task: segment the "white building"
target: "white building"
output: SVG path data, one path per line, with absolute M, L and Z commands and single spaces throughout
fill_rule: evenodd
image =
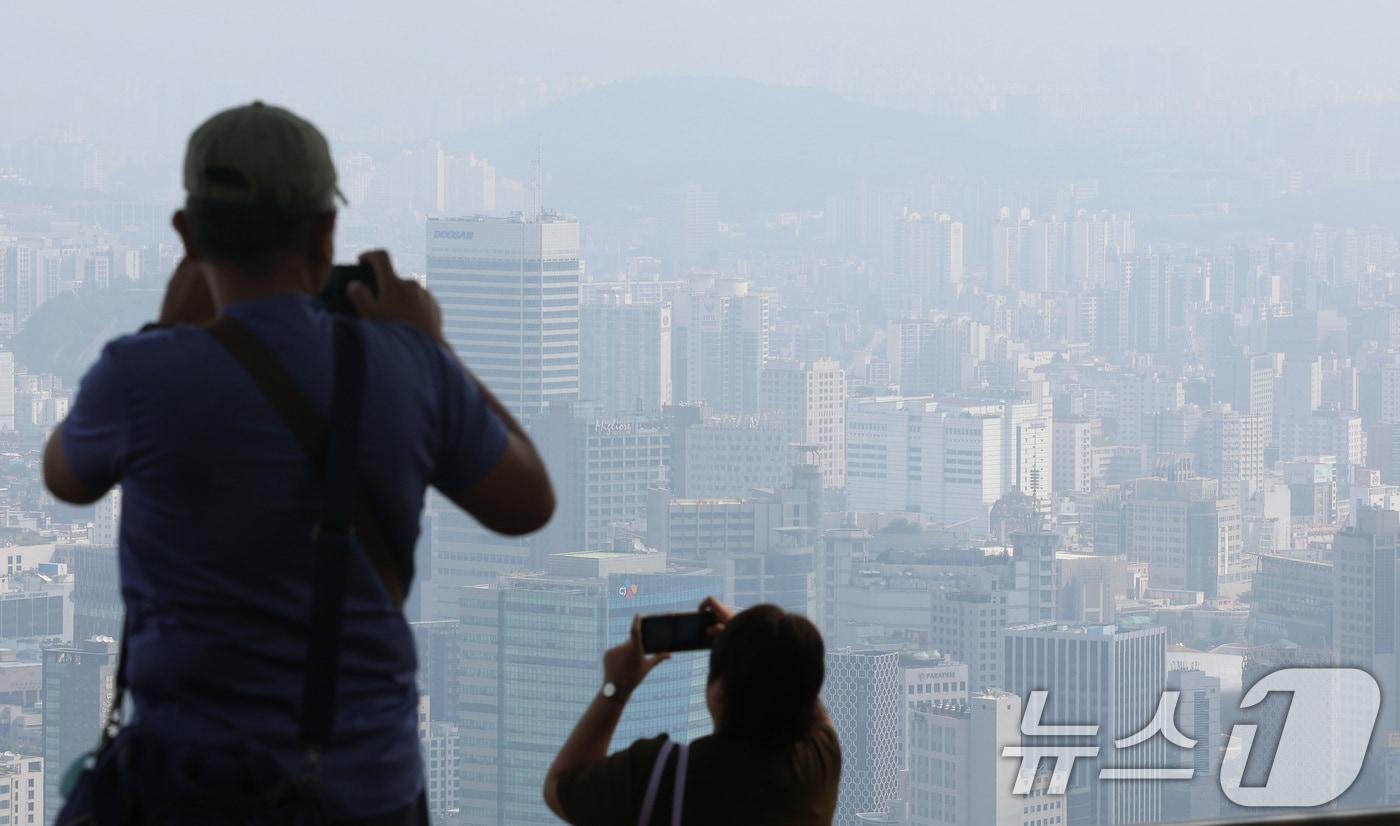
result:
M 926 309 L 954 300 L 958 295 L 964 276 L 964 258 L 963 225 L 945 213 L 924 216 L 917 213 L 910 213 L 894 220 L 887 230 L 884 253 L 892 287 L 899 293 L 918 297 Z
M 1070 781 L 1064 822 L 1108 824 L 1151 823 L 1161 820 L 1162 780 L 1119 782 L 1098 780 L 1099 768 L 1117 765 L 1166 766 L 1165 739 L 1157 736 L 1130 748 L 1116 749 L 1115 741 L 1137 733 L 1145 721 L 1152 720 L 1166 683 L 1166 627 L 1159 626 L 1125 628 L 1112 625 L 1077 626 L 1052 623 L 1041 623 L 1005 629 L 1002 635 L 1004 689 L 1025 698 L 1034 690 L 1048 691 L 1042 721 L 1098 725 L 1097 739 L 1082 738 L 1084 745 L 1098 745 L 1098 757 L 1077 759 Z
M 1021 744 L 1022 699 L 1014 694 L 998 691 L 977 694 L 964 702 L 919 704 L 911 716 L 909 825 L 914 826 L 944 826 L 948 824 L 988 826 L 1063 826 L 1065 797 L 1045 795 L 1045 782 L 1036 783 L 1029 795 L 1019 796 L 1012 793 L 1019 767 L 1017 760 L 1001 758 L 1002 748 Z
M 577 221 L 548 213 L 535 217 L 430 219 L 427 224 L 427 281 L 441 305 L 445 338 L 460 357 L 512 412 L 522 416 L 543 411 L 551 401 L 574 401 L 579 395 L 579 288 L 581 269 L 579 258 L 579 226 Z
M 950 525 L 985 524 L 992 504 L 1015 488 L 1035 497 L 1047 497 L 1053 484 L 1052 421 L 1042 402 L 1004 402 L 926 397 L 852 398 L 847 410 L 847 508 L 857 511 L 916 511 L 926 519 Z
M 1054 437 L 1052 446 L 1054 491 L 1058 493 L 1090 493 L 1092 488 L 1093 468 L 1092 424 L 1088 419 L 1058 418 L 1054 420 Z
M 846 464 L 846 423 L 847 385 L 845 372 L 835 360 L 823 358 L 810 363 L 787 360 L 770 362 L 764 371 L 760 403 L 765 414 L 775 416 L 782 423 L 791 441 L 815 446 L 818 450 L 824 487 L 841 488 L 845 486 Z
M 586 400 L 600 402 L 604 416 L 657 415 L 672 402 L 671 308 L 669 303 L 635 303 L 630 292 L 609 285 L 605 288 L 586 288 L 580 319 L 580 397 Z
M 436 818 L 448 817 L 458 812 L 459 770 L 458 748 L 460 739 L 459 727 L 452 723 L 432 719 L 430 697 L 425 695 L 420 697 L 418 730 L 423 759 L 425 781 L 429 812 Z
M 0 812 L 4 812 L 3 822 L 17 826 L 41 826 L 46 823 L 44 793 L 44 762 L 42 757 L 22 755 L 11 752 L 0 753 Z

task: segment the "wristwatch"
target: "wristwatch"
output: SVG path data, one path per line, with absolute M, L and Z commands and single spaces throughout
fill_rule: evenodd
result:
M 622 699 L 622 693 L 617 685 L 611 681 L 605 681 L 602 686 L 600 693 L 606 699 Z

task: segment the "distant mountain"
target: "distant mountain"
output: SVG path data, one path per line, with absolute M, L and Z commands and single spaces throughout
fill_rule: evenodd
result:
M 68 386 L 74 387 L 110 339 L 136 331 L 143 323 L 156 319 L 162 294 L 158 290 L 135 287 L 115 287 L 104 291 L 89 290 L 61 293 L 40 306 L 29 319 L 24 329 L 10 341 L 9 347 L 15 354 L 16 365 L 35 373 L 47 372 L 60 376 Z
M 507 175 L 524 177 L 542 142 L 545 173 L 545 204 L 575 213 L 631 207 L 653 208 L 675 203 L 685 187 L 697 183 L 717 191 L 730 207 L 778 208 L 820 204 L 827 194 L 851 191 L 861 175 L 873 183 L 906 180 L 923 172 L 963 170 L 993 177 L 1042 176 L 1104 162 L 1047 120 L 1013 121 L 998 115 L 969 123 L 857 103 L 828 92 L 727 79 L 660 78 L 619 82 L 549 106 L 501 126 L 464 133 L 448 143 L 486 157 Z

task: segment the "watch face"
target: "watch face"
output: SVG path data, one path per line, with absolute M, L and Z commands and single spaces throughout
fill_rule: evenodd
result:
M 617 692 L 616 685 L 611 682 L 605 682 L 602 687 L 602 693 L 605 698 L 611 698 L 615 696 Z

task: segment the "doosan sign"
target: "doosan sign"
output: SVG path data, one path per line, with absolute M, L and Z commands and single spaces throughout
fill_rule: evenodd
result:
M 435 230 L 433 234 L 434 239 L 471 240 L 474 236 L 474 231 L 456 230 Z

